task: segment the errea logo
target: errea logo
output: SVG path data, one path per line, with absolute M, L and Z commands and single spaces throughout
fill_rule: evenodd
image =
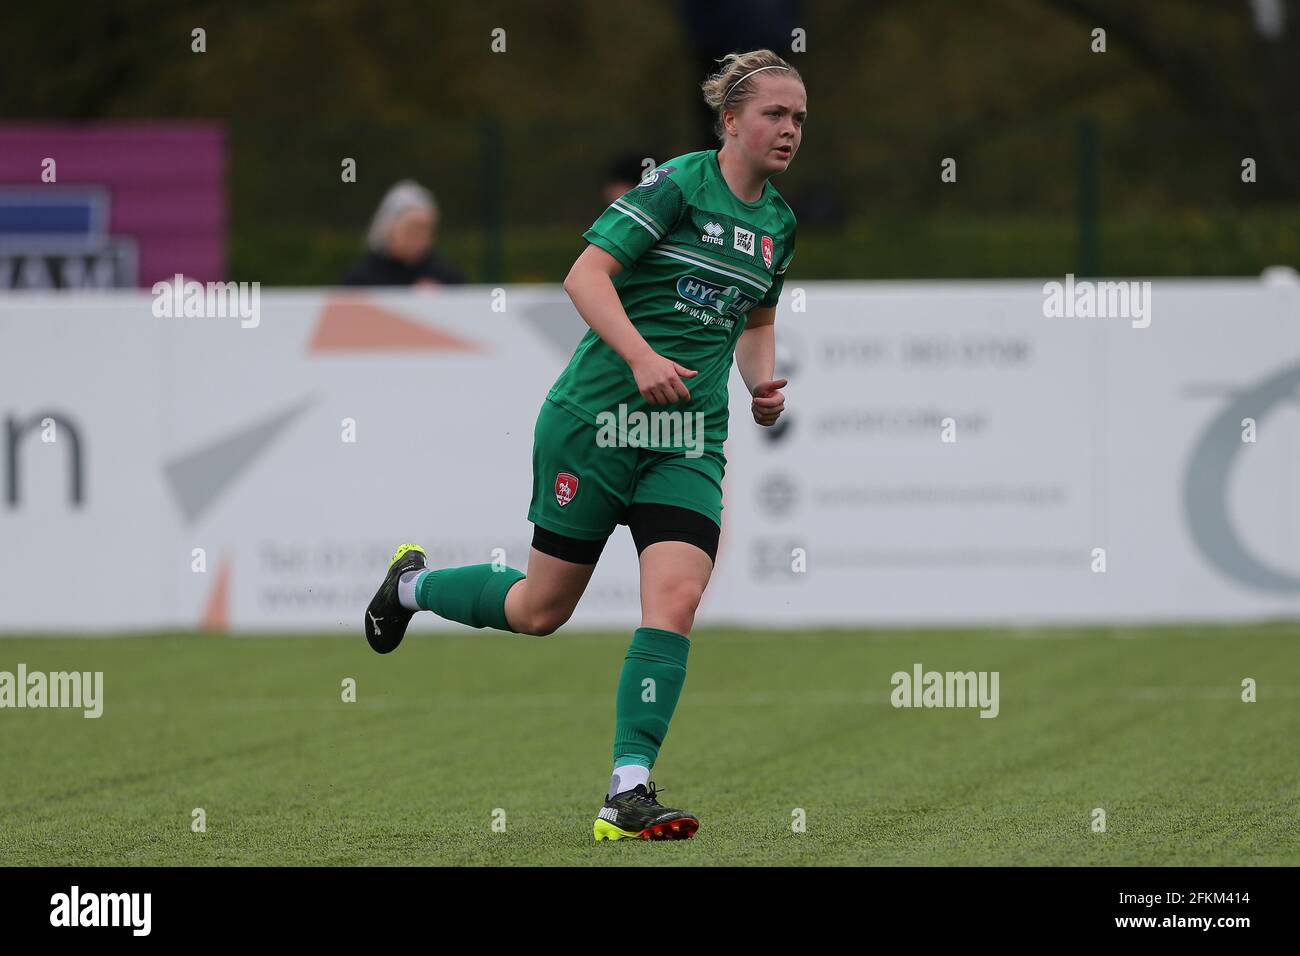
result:
M 723 242 L 722 235 L 725 230 L 719 223 L 710 221 L 704 227 L 700 239 L 702 243 L 722 246 Z

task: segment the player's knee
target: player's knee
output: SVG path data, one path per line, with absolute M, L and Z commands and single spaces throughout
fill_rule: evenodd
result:
M 547 636 L 552 634 L 567 622 L 573 613 L 571 608 L 552 606 L 535 609 L 526 616 L 523 622 L 522 633 L 534 636 Z
M 670 589 L 669 603 L 674 607 L 684 612 L 689 612 L 692 616 L 698 608 L 704 591 L 704 585 L 697 580 L 688 579 L 677 583 Z
M 681 633 L 689 630 L 703 595 L 703 587 L 699 582 L 692 580 L 683 580 L 664 587 L 654 602 L 660 616 L 665 618 L 674 625 L 672 629 Z

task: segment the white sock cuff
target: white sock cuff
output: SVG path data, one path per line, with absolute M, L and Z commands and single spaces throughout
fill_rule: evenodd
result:
M 608 798 L 632 789 L 639 785 L 646 785 L 648 781 L 649 769 L 639 764 L 626 764 L 615 768 L 611 780 Z
M 399 601 L 404 608 L 417 611 L 421 609 L 416 600 L 416 593 L 421 576 L 427 573 L 429 569 L 407 571 L 399 577 L 397 590 Z

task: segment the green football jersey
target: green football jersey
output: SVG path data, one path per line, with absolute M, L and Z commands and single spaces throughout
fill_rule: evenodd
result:
M 657 412 L 682 412 L 703 429 L 703 449 L 720 452 L 727 435 L 728 383 L 735 347 L 752 306 L 776 306 L 794 250 L 796 218 L 769 179 L 757 202 L 744 202 L 731 191 L 720 171 L 717 149 L 689 153 L 667 161 L 609 206 L 582 237 L 615 257 L 624 269 L 612 280 L 628 317 L 653 351 L 699 373 L 683 379 L 692 399 L 667 405 L 650 405 L 641 397 L 629 365 L 590 328 L 547 397 L 595 426 L 613 426 L 623 442 L 671 452 L 700 444 L 698 434 L 685 441 L 666 427 L 650 445 L 634 424 Z

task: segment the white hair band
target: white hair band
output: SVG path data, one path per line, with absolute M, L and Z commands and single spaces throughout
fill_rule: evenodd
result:
M 737 86 L 756 73 L 769 69 L 775 69 L 788 70 L 790 67 L 777 65 L 770 65 L 755 69 L 738 80 L 733 84 L 724 97 L 723 103 L 725 103 Z

